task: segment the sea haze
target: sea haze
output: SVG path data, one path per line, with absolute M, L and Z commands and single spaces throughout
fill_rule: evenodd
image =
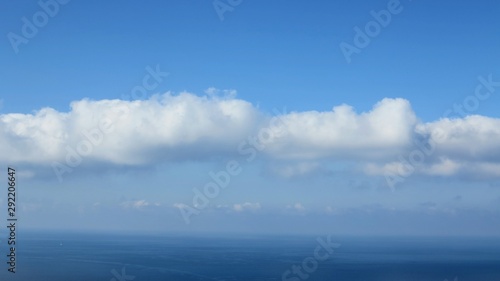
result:
M 184 281 L 199 280 L 282 280 L 283 273 L 302 263 L 308 257 L 314 258 L 314 252 L 318 245 L 318 238 L 327 240 L 327 235 L 319 236 L 201 235 L 161 235 L 151 236 L 108 234 L 42 233 L 32 232 L 19 235 L 17 251 L 17 273 L 10 274 L 4 261 L 0 274 L 1 280 L 17 280 L 21 281 L 44 280 L 58 281 L 69 280 L 95 280 L 112 281 L 133 280 L 137 281 L 172 280 Z M 318 267 L 304 279 L 292 273 L 285 277 L 292 281 L 304 280 L 389 281 L 446 280 L 475 281 L 500 280 L 500 239 L 489 238 L 385 237 L 359 237 L 331 236 L 331 240 L 341 245 L 325 261 L 317 261 Z

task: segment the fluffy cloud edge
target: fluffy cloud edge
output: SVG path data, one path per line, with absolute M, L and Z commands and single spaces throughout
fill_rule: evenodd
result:
M 224 96 L 219 96 L 217 89 L 208 89 L 207 95 L 201 96 L 185 92 L 174 94 L 170 92 L 143 100 L 128 101 L 120 100 L 93 100 L 85 99 L 72 102 L 70 112 L 59 112 L 51 108 L 44 108 L 32 114 L 6 113 L 0 115 L 0 153 L 4 156 L 0 161 L 8 163 L 25 164 L 33 167 L 55 165 L 60 168 L 74 169 L 83 162 L 114 166 L 126 165 L 137 166 L 153 165 L 158 163 L 193 159 L 207 161 L 223 156 L 252 160 L 258 152 L 268 159 L 292 163 L 280 167 L 275 172 L 289 178 L 316 170 L 320 160 L 340 162 L 345 161 L 356 161 L 364 165 L 364 172 L 370 175 L 401 174 L 408 162 L 420 174 L 431 176 L 453 176 L 459 174 L 475 174 L 479 177 L 500 178 L 500 119 L 476 115 L 453 119 L 445 118 L 425 123 L 419 121 L 413 110 L 409 101 L 399 98 L 386 98 L 375 104 L 370 111 L 358 113 L 350 106 L 344 104 L 333 107 L 331 111 L 284 112 L 273 116 L 260 110 L 249 102 L 237 98 L 235 91 L 224 92 Z M 410 160 L 423 152 L 425 159 L 418 165 L 413 165 Z M 424 148 L 431 145 L 429 154 Z

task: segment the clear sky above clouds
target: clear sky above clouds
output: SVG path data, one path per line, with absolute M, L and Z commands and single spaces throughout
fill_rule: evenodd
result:
M 500 235 L 500 36 L 499 3 L 495 1 L 453 2 L 420 0 L 382 1 L 120 1 L 40 1 L 7 1 L 0 13 L 3 38 L 0 45 L 0 163 L 18 168 L 21 214 L 26 228 L 169 231 L 231 231 L 287 233 L 307 233 Z M 341 44 L 354 47 L 358 51 L 346 56 Z

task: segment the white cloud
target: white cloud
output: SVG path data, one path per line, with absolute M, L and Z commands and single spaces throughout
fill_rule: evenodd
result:
M 242 204 L 234 204 L 233 206 L 233 210 L 237 212 L 240 212 L 248 210 L 255 211 L 261 209 L 261 207 L 260 203 L 254 203 L 246 202 Z
M 286 178 L 291 178 L 304 176 L 311 175 L 321 167 L 319 163 L 315 162 L 301 162 L 297 163 L 290 163 L 283 165 L 284 164 L 279 164 L 271 166 L 270 168 L 273 173 L 281 177 Z
M 71 104 L 71 111 L 67 113 L 58 112 L 50 108 L 45 108 L 33 114 L 0 114 L 0 153 L 6 156 L 2 159 L 10 163 L 49 164 L 53 161 L 65 163 L 70 151 L 88 151 L 89 142 L 91 153 L 84 155 L 86 159 L 120 165 L 144 165 L 159 161 L 176 159 L 205 158 L 215 156 L 222 153 L 233 153 L 236 149 L 236 144 L 246 137 L 257 125 L 260 113 L 248 102 L 232 98 L 200 97 L 186 93 L 175 96 L 168 93 L 161 96 L 155 96 L 148 100 L 140 101 L 105 100 L 96 101 L 86 100 L 76 101 Z
M 403 148 L 407 147 L 411 142 L 417 120 L 408 101 L 401 99 L 385 99 L 375 105 L 371 111 L 357 114 L 352 107 L 345 105 L 335 107 L 329 112 L 319 112 L 315 111 L 292 113 L 282 117 L 285 127 L 285 135 L 277 142 L 272 144 L 270 148 L 272 155 L 278 158 L 313 159 L 332 157 L 364 159 L 375 158 L 386 158 Z
M 209 161 L 220 156 L 240 157 L 238 146 L 250 136 L 259 136 L 259 130 L 268 127 L 271 117 L 248 102 L 237 98 L 234 90 L 222 91 L 212 88 L 207 90 L 207 96 L 198 96 L 188 93 L 156 95 L 147 100 L 134 101 L 112 100 L 83 100 L 72 102 L 70 112 L 59 112 L 50 108 L 44 108 L 32 114 L 0 114 L 0 153 L 5 163 L 26 165 L 35 171 L 37 166 L 49 166 L 55 162 L 67 165 L 77 152 L 88 166 L 99 162 L 102 167 L 143 166 L 172 161 L 195 160 Z M 421 139 L 434 139 L 439 140 L 420 166 L 415 167 L 415 173 L 434 176 L 476 175 L 481 178 L 495 177 L 500 179 L 500 119 L 474 115 L 457 119 L 442 119 L 427 123 L 419 122 L 407 100 L 386 98 L 376 104 L 371 111 L 358 113 L 349 105 L 340 105 L 326 112 L 313 111 L 284 113 L 279 116 L 281 134 L 267 143 L 261 152 L 272 162 L 269 166 L 277 174 L 287 178 L 309 175 L 322 169 L 322 163 L 332 162 L 354 161 L 362 166 L 367 174 L 379 175 L 404 169 L 400 156 L 405 157 L 418 147 L 415 142 Z M 25 168 L 30 177 L 37 175 Z
M 432 136 L 437 140 L 436 145 L 437 153 L 441 155 L 449 155 L 452 159 L 472 161 L 482 160 L 489 161 L 500 161 L 500 119 L 485 117 L 483 116 L 473 115 L 458 119 L 450 119 L 446 118 L 433 122 L 421 124 L 417 127 L 417 132 Z
M 296 203 L 294 206 L 294 208 L 298 211 L 305 211 L 305 207 L 303 207 L 301 203 Z
M 335 214 L 339 213 L 339 210 L 336 208 L 332 208 L 331 206 L 327 206 L 326 208 L 325 206 L 324 212 L 327 214 Z
M 439 162 L 437 163 L 431 164 L 422 168 L 422 172 L 426 174 L 432 175 L 443 176 L 449 176 L 455 174 L 460 170 L 461 166 L 461 164 L 451 160 L 447 158 L 441 158 Z
M 185 209 L 190 207 L 189 205 L 182 203 L 175 203 L 174 202 L 173 207 L 180 210 Z
M 150 206 L 151 204 L 145 200 L 138 200 L 136 201 L 126 201 L 121 203 L 120 205 L 125 208 L 128 208 L 141 209 L 145 207 Z
M 398 158 L 388 162 L 369 163 L 365 165 L 365 171 L 369 174 L 392 174 L 405 176 L 405 174 L 418 174 L 436 176 L 456 176 L 479 179 L 485 179 L 500 178 L 500 119 L 474 115 L 462 118 L 452 119 L 444 118 L 434 122 L 421 123 L 416 126 L 415 131 L 417 137 L 414 141 L 414 147 L 402 152 Z
M 287 209 L 291 209 L 299 212 L 304 212 L 306 209 L 302 204 L 297 202 L 293 205 L 287 205 L 286 207 Z

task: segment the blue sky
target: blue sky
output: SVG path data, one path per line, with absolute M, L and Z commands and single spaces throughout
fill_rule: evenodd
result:
M 23 17 L 33 22 L 33 15 L 43 10 L 37 1 L 9 1 L 0 12 L 3 39 L 0 48 L 2 150 L 2 165 L 14 165 L 21 171 L 23 215 L 28 227 L 115 230 L 130 230 L 129 217 L 151 231 L 210 231 L 311 232 L 433 234 L 500 234 L 500 228 L 491 225 L 500 218 L 499 122 L 500 86 L 465 114 L 454 119 L 442 119 L 445 111 L 472 100 L 481 80 L 500 81 L 499 3 L 492 1 L 465 2 L 401 1 L 387 26 L 347 62 L 339 46 L 343 42 L 354 45 L 355 27 L 363 29 L 373 18 L 371 11 L 387 10 L 390 1 L 244 1 L 220 17 L 211 1 L 128 1 L 117 3 L 73 0 L 58 6 L 58 12 L 26 42 L 14 48 L 8 34 L 22 35 Z M 212 180 L 208 173 L 224 170 L 228 161 L 238 161 L 243 171 L 186 225 L 179 209 L 193 205 L 193 188 L 201 188 Z M 81 133 L 94 131 L 102 120 L 110 120 L 114 127 L 71 172 L 58 179 L 52 163 L 67 164 L 67 147 L 76 149 L 85 137 Z M 391 188 L 387 186 L 386 173 L 393 173 L 416 149 L 415 142 L 422 138 L 428 141 L 444 130 L 446 137 L 415 171 Z M 268 127 L 274 116 L 281 116 L 284 130 L 250 161 L 237 149 L 240 144 Z M 161 80 L 149 80 L 154 86 L 141 98 L 124 99 L 151 74 L 151 69 L 159 69 Z M 61 216 L 61 222 L 53 222 L 54 215 Z

